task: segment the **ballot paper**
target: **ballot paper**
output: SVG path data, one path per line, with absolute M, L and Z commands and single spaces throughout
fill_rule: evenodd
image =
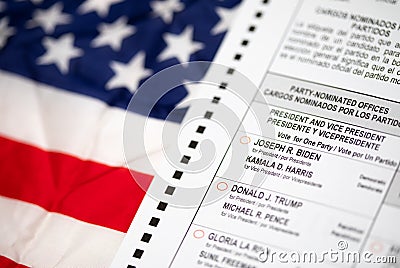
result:
M 305 0 L 301 1 L 263 0 L 250 0 L 244 2 L 213 63 L 208 65 L 203 82 L 190 85 L 198 88 L 179 131 L 176 135 L 176 153 L 169 153 L 172 148 L 165 148 L 158 161 L 152 165 L 158 175 L 154 178 L 111 267 L 239 267 L 243 268 L 264 267 L 311 267 L 400 267 L 400 177 L 398 170 L 400 143 L 400 0 Z M 186 68 L 197 65 L 201 67 L 206 63 L 188 63 Z

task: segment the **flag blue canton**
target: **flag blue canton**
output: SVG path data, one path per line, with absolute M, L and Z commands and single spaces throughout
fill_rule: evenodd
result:
M 126 109 L 131 98 L 140 84 L 153 74 L 169 66 L 189 61 L 211 61 L 224 36 L 230 17 L 240 0 L 227 0 L 223 1 L 213 0 L 162 0 L 146 1 L 100 0 L 70 1 L 17 0 L 0 2 L 0 69 L 21 75 L 30 79 L 65 90 L 96 98 L 112 106 Z M 170 112 L 188 93 L 184 87 L 178 87 L 161 98 L 149 116 L 164 119 Z

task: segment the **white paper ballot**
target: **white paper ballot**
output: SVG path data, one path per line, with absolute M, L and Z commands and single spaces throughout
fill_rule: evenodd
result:
M 192 104 L 187 114 L 177 141 L 181 154 L 176 156 L 176 165 L 161 159 L 157 173 L 114 261 L 112 267 L 238 267 L 242 268 L 271 267 L 400 267 L 400 174 L 398 170 L 400 144 L 400 2 L 396 0 L 306 0 L 302 1 L 262 0 L 249 0 L 244 3 L 215 59 L 216 65 L 210 66 L 204 80 L 210 82 L 199 85 L 201 102 Z

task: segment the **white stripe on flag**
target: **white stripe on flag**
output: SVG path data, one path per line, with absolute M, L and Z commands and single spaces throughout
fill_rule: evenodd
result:
M 125 110 L 108 106 L 103 102 L 93 98 L 59 89 L 27 79 L 21 76 L 6 72 L 0 70 L 0 134 L 19 141 L 50 151 L 62 152 L 82 159 L 89 160 L 112 166 L 125 166 L 122 141 Z M 147 127 L 152 130 L 145 134 L 151 143 L 146 144 L 146 148 L 153 153 L 153 158 L 160 158 L 159 152 L 161 151 L 161 131 L 154 131 L 154 129 L 161 130 L 164 124 L 178 128 L 178 124 L 151 118 L 147 120 Z M 133 163 L 130 167 L 140 172 L 153 174 L 151 167 L 143 161 L 145 152 L 133 148 L 133 159 L 128 159 Z M 129 113 L 138 123 L 139 127 L 145 118 L 138 114 Z M 138 138 L 138 142 L 144 142 Z
M 35 205 L 10 198 L 0 197 L 0 210 L 2 214 L 0 218 L 0 254 L 18 263 L 34 267 L 108 267 L 110 264 L 125 234 L 123 233 L 103 227 L 87 223 L 56 213 L 51 213 Z

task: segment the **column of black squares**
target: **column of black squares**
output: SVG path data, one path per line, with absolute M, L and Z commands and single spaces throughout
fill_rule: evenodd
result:
M 249 47 L 251 40 L 247 37 L 240 40 L 239 47 L 241 48 L 241 52 L 234 53 L 233 58 L 234 63 L 240 62 L 243 59 L 245 48 Z M 220 90 L 224 90 L 228 88 L 229 84 L 230 76 L 234 75 L 235 69 L 234 67 L 228 67 L 226 71 L 226 75 L 223 80 L 216 86 Z M 209 120 L 214 116 L 213 106 L 219 104 L 221 100 L 220 96 L 216 94 L 210 101 L 212 105 L 204 113 L 203 118 Z M 255 33 L 257 29 L 257 20 L 263 17 L 263 10 L 257 10 L 254 14 L 253 21 L 250 22 L 246 32 L 251 33 Z M 158 217 L 152 217 L 147 224 L 154 229 L 160 224 L 161 219 Z M 176 187 L 169 185 L 164 189 L 164 194 L 167 196 L 171 196 L 176 192 Z M 150 243 L 153 234 L 145 232 L 143 233 L 140 241 L 144 243 Z M 172 175 L 172 178 L 176 180 L 181 180 L 184 175 L 184 172 L 180 170 L 175 170 Z M 144 249 L 136 248 L 132 256 L 137 259 L 141 259 L 144 253 Z M 166 202 L 160 201 L 155 209 L 162 212 L 167 209 L 168 203 Z M 199 141 L 193 139 L 188 142 L 188 148 L 195 150 L 199 146 Z M 206 131 L 206 126 L 201 124 L 197 126 L 195 132 L 198 134 L 204 134 Z M 191 159 L 191 155 L 183 155 L 180 160 L 180 163 L 185 164 L 189 164 Z M 271 1 L 267 0 L 261 0 L 261 5 L 266 5 Z M 128 265 L 127 268 L 136 268 L 136 266 Z M 250 34 L 245 36 L 251 36 Z M 217 89 L 216 93 L 218 93 Z

